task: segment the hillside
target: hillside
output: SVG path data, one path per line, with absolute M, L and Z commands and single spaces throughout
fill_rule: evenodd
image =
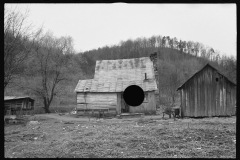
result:
M 79 79 L 93 79 L 96 60 L 108 60 L 134 58 L 145 57 L 150 56 L 151 53 L 157 52 L 159 60 L 158 66 L 159 78 L 159 89 L 161 97 L 160 103 L 167 104 L 170 102 L 175 102 L 177 103 L 179 95 L 175 90 L 192 75 L 207 63 L 210 63 L 218 69 L 234 82 L 236 82 L 236 59 L 232 57 L 228 57 L 224 56 L 220 57 L 219 54 L 214 54 L 213 49 L 198 48 L 190 49 L 181 41 L 174 44 L 164 42 L 164 37 L 158 36 L 160 37 L 152 37 L 148 39 L 144 38 L 140 39 L 123 41 L 120 44 L 112 46 L 107 46 L 76 54 L 65 54 L 61 55 L 63 59 L 67 61 L 64 76 L 68 80 L 58 84 L 59 93 L 54 98 L 51 106 L 72 106 L 71 109 L 76 105 L 76 96 L 74 92 L 74 89 Z M 40 72 L 35 70 L 40 66 L 34 61 L 38 58 L 33 54 L 33 58 L 26 63 L 25 69 L 29 74 L 25 74 L 15 80 L 15 85 L 10 86 L 5 93 L 5 95 L 29 95 L 35 98 L 37 106 L 42 106 L 43 102 L 41 98 L 36 95 L 32 90 L 28 90 L 27 88 L 29 84 L 37 86 L 35 82 L 40 77 Z M 194 42 L 190 43 L 194 46 Z M 54 72 L 49 70 L 50 72 Z

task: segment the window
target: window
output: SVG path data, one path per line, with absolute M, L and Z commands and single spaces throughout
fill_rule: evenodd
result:
M 144 102 L 148 102 L 148 93 L 146 92 L 144 92 Z

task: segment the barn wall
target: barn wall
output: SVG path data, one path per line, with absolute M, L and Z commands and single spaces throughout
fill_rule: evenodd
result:
M 189 117 L 200 117 L 223 116 L 227 116 L 234 115 L 235 113 L 236 93 L 236 89 L 234 85 L 228 81 L 225 77 L 220 74 L 214 69 L 210 67 L 206 67 L 201 71 L 193 77 L 186 83 L 184 85 L 180 90 L 181 99 L 182 115 Z
M 130 106 L 129 111 L 131 113 L 139 113 L 152 114 L 156 114 L 156 98 L 155 93 L 153 90 L 152 92 L 148 92 L 148 101 L 144 101 L 140 106 L 135 106 L 137 107 Z
M 94 108 L 98 107 L 111 108 L 117 108 L 117 93 L 86 93 L 86 91 L 84 95 L 84 93 L 77 93 L 77 108 Z

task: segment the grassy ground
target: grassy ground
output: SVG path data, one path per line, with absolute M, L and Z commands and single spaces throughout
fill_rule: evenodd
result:
M 15 157 L 48 158 L 52 157 L 81 158 L 126 158 L 130 157 L 163 158 L 189 158 L 193 157 L 208 158 L 236 158 L 236 147 L 235 143 L 236 131 L 236 117 L 224 118 L 185 119 L 178 119 L 175 121 L 171 119 L 162 120 L 161 116 L 146 116 L 142 118 L 116 119 L 117 118 L 107 119 L 102 119 L 90 118 L 76 118 L 76 122 L 69 118 L 52 118 L 42 115 L 29 116 L 29 120 L 39 120 L 39 124 L 32 125 L 28 123 L 17 125 L 8 125 L 4 127 L 5 137 L 5 157 Z
M 61 105 L 63 106 L 59 105 L 58 106 L 54 105 L 56 106 L 51 106 L 50 109 L 51 113 L 55 113 L 55 111 L 62 112 L 70 112 L 77 106 L 75 105 L 66 105 L 68 106 L 64 105 L 65 106 Z M 33 111 L 31 112 L 34 114 L 45 114 L 45 110 L 44 110 L 43 106 L 35 106 Z

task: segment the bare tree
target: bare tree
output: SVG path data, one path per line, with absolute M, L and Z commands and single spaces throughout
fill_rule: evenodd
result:
M 188 54 L 192 54 L 192 52 L 193 42 L 191 41 L 189 41 L 187 42 Z
M 181 83 L 180 78 L 180 72 L 182 72 L 171 63 L 171 61 L 163 60 L 165 61 L 159 61 L 158 66 L 158 74 L 163 78 L 159 78 L 159 92 L 161 92 L 161 94 L 169 98 L 167 99 L 165 99 L 165 105 L 167 105 L 172 106 L 175 102 L 178 95 L 178 94 L 176 91 L 177 87 L 179 87 Z M 180 67 L 179 65 L 178 67 Z
M 23 74 L 24 66 L 25 61 L 29 58 L 29 55 L 33 46 L 34 41 L 34 37 L 40 32 L 30 32 L 32 25 L 27 22 L 28 13 L 27 9 L 23 15 L 20 11 L 14 10 L 9 10 L 11 9 L 5 7 L 4 10 L 4 91 L 9 84 L 13 83 L 13 80 Z
M 34 49 L 35 57 L 35 61 L 32 62 L 36 63 L 34 71 L 38 73 L 38 76 L 33 76 L 35 79 L 35 84 L 32 85 L 27 87 L 26 88 L 30 89 L 36 96 L 40 97 L 43 101 L 44 108 L 46 113 L 50 113 L 49 109 L 52 102 L 55 96 L 61 92 L 61 90 L 59 90 L 59 84 L 64 81 L 68 80 L 66 73 L 67 73 L 68 67 L 67 69 L 67 64 L 69 59 L 63 54 L 67 54 L 68 48 L 72 48 L 69 44 L 68 40 L 69 36 L 64 39 L 64 37 L 58 38 L 56 38 L 49 32 L 44 35 L 40 36 L 38 39 L 38 43 L 36 43 Z
M 199 54 L 200 47 L 200 43 L 198 42 L 196 42 L 194 43 L 193 44 L 194 49 L 195 53 L 196 58 Z

